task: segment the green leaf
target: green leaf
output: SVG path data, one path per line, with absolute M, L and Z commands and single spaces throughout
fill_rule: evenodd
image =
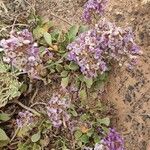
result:
M 28 87 L 27 84 L 22 84 L 20 88 L 20 91 L 21 93 L 26 92 Z
M 37 133 L 33 135 L 32 134 L 31 141 L 35 143 L 36 142 L 40 140 L 41 136 L 41 132 L 39 132 Z
M 54 30 L 51 34 L 51 35 L 53 41 L 57 41 L 59 39 L 60 35 L 60 31 L 58 30 Z
M 32 150 L 42 150 L 41 146 L 36 143 L 35 142 L 32 148 Z
M 82 132 L 80 130 L 76 130 L 78 131 L 75 131 L 74 135 L 76 140 L 80 140 L 78 139 L 82 136 Z
M 91 117 L 87 114 L 84 114 L 83 115 L 82 114 L 80 118 L 82 121 L 86 121 Z
M 24 127 L 20 128 L 17 134 L 17 136 L 22 138 L 29 135 L 29 131 L 33 128 L 30 126 L 22 126 Z
M 69 69 L 75 71 L 79 69 L 79 67 L 76 63 L 72 62 L 70 62 L 69 67 Z
M 79 98 L 83 105 L 84 104 L 85 104 L 87 100 L 87 94 L 85 89 L 81 90 L 79 92 Z
M 93 135 L 94 131 L 94 129 L 90 129 L 87 133 L 87 136 L 90 137 Z
M 68 71 L 65 71 L 65 70 L 61 72 L 61 77 L 65 77 L 68 76 Z
M 68 86 L 69 82 L 69 76 L 68 76 L 64 78 L 63 77 L 61 81 L 61 85 L 64 89 L 65 88 Z
M 75 117 L 79 116 L 78 115 L 74 108 L 71 108 L 70 113 Z
M 0 128 L 0 141 L 10 140 L 9 139 L 9 138 L 6 134 L 4 130 Z
M 8 144 L 10 140 L 9 138 L 6 134 L 4 130 L 0 128 L 0 147 L 6 146 Z
M 95 144 L 98 143 L 99 143 L 100 139 L 100 136 L 98 134 L 94 133 L 94 138 L 93 136 Z
M 75 38 L 78 32 L 79 26 L 77 25 L 73 25 L 69 30 L 68 34 L 68 38 L 71 43 Z
M 8 121 L 10 119 L 10 115 L 5 113 L 0 113 L 0 120 L 3 121 Z
M 37 26 L 33 31 L 33 36 L 34 34 L 35 39 L 39 39 L 44 35 L 45 31 L 42 27 Z
M 60 72 L 63 70 L 63 66 L 60 64 L 56 64 L 56 69 L 59 73 Z
M 52 43 L 52 39 L 51 35 L 47 32 L 44 33 L 44 38 L 47 43 L 47 44 L 51 45 Z
M 83 142 L 85 144 L 89 142 L 89 137 L 85 134 L 80 137 L 81 142 Z
M 97 77 L 102 81 L 106 81 L 108 78 L 108 73 L 104 73 L 101 75 Z
M 4 73 L 8 71 L 10 67 L 8 66 L 10 65 L 4 64 L 1 60 L 0 65 L 0 73 Z
M 84 80 L 86 84 L 87 88 L 91 88 L 91 87 L 93 83 L 93 78 L 90 78 L 84 77 Z
M 88 30 L 88 26 L 81 25 L 79 28 L 79 31 L 77 32 L 82 33 Z
M 110 119 L 107 117 L 102 119 L 97 119 L 97 122 L 104 125 L 109 126 L 110 124 Z

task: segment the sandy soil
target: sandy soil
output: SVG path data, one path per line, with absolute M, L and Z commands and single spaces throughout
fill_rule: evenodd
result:
M 112 125 L 118 129 L 122 134 L 125 140 L 126 150 L 150 150 L 149 144 L 150 142 L 150 80 L 150 26 L 150 22 L 149 18 L 150 14 L 150 4 L 143 4 L 143 2 L 139 0 L 110 0 L 110 2 L 106 13 L 106 17 L 110 19 L 111 21 L 115 21 L 118 26 L 131 26 L 134 30 L 137 43 L 138 43 L 143 51 L 143 56 L 141 56 L 139 64 L 137 68 L 135 68 L 133 72 L 129 72 L 123 68 L 122 70 L 118 69 L 111 74 L 109 83 L 106 90 L 106 95 L 105 99 L 109 104 L 109 102 L 114 104 L 114 108 L 116 112 L 112 119 Z M 77 0 L 38 0 L 37 6 L 39 14 L 43 16 L 46 16 L 52 19 L 60 26 L 64 29 L 68 27 L 68 23 L 66 23 L 58 18 L 56 17 L 60 17 L 70 23 L 81 23 L 80 19 L 82 11 L 82 7 L 85 1 Z M 53 17 L 53 14 L 58 15 Z

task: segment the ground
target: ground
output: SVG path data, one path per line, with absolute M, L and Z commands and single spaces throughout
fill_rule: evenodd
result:
M 150 99 L 150 41 L 150 22 L 149 18 L 150 14 L 150 3 L 145 3 L 141 0 L 110 0 L 106 13 L 105 17 L 114 22 L 119 26 L 124 27 L 128 26 L 132 27 L 135 34 L 135 38 L 140 47 L 144 54 L 140 57 L 140 61 L 137 68 L 136 68 L 131 72 L 123 68 L 116 68 L 111 72 L 108 83 L 102 95 L 103 96 L 98 99 L 102 99 L 104 103 L 112 108 L 112 112 L 110 115 L 112 122 L 112 126 L 116 128 L 123 136 L 125 140 L 125 146 L 127 150 L 150 150 Z M 55 24 L 65 30 L 72 24 L 77 23 L 82 24 L 81 17 L 83 6 L 86 1 L 87 0 L 30 0 L 31 4 L 32 3 L 36 5 L 32 7 L 35 7 L 39 15 L 47 17 L 55 22 Z M 52 89 L 50 86 L 39 88 L 38 94 L 34 100 L 41 101 L 47 98 Z M 10 19 L 11 22 L 11 17 L 14 18 L 12 13 Z M 26 9 L 22 11 L 26 12 Z M 4 18 L 8 16 L 3 16 Z

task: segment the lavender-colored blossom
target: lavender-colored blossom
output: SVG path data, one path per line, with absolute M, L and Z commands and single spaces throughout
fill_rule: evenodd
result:
M 54 127 L 58 128 L 59 127 L 64 123 L 66 123 L 69 119 L 70 117 L 68 113 L 67 112 L 68 107 L 69 109 L 70 104 L 70 100 L 68 100 L 68 98 L 63 96 L 60 94 L 56 93 L 55 95 L 54 93 L 50 100 L 47 107 L 47 113 Z
M 123 29 L 110 22 L 105 19 L 102 19 L 99 23 L 94 26 L 96 27 L 92 29 L 79 35 L 79 37 L 67 47 L 70 51 L 68 54 L 68 60 L 76 62 L 80 67 L 81 72 L 88 77 L 95 77 L 99 74 L 101 74 L 106 71 L 107 71 L 109 67 L 109 63 L 113 61 L 117 62 L 120 65 L 124 64 L 125 62 L 129 64 L 129 63 L 133 61 L 133 57 L 135 61 L 136 56 L 140 54 L 140 52 L 139 48 L 134 41 L 134 37 L 132 32 L 130 28 L 127 28 Z
M 99 15 L 103 15 L 103 14 L 108 2 L 108 0 L 88 0 L 84 6 L 84 10 L 83 15 L 82 17 L 85 22 L 91 22 L 91 17 L 93 13 L 95 13 Z
M 84 150 L 107 150 L 105 149 L 104 149 L 104 145 L 102 144 L 96 143 L 94 146 L 94 148 L 90 147 L 84 147 Z
M 16 118 L 16 122 L 18 126 L 18 127 L 23 128 L 21 127 L 29 126 L 33 123 L 34 117 L 34 115 L 28 111 L 24 111 L 26 112 L 19 112 L 18 116 L 20 117 L 17 119 Z
M 16 68 L 21 72 L 23 73 L 27 73 L 30 78 L 36 78 L 40 79 L 39 70 L 37 69 L 40 64 L 41 67 L 42 61 L 40 55 L 39 49 L 37 43 L 34 43 L 33 40 L 32 33 L 30 32 L 26 29 L 22 30 L 24 31 L 16 32 L 14 32 L 10 34 L 10 38 L 6 39 L 2 39 L 0 42 L 0 46 L 2 46 L 4 50 L 3 61 L 10 64 Z
M 102 140 L 102 144 L 106 147 L 106 150 L 125 150 L 124 146 L 124 142 L 122 138 L 119 134 L 120 133 L 117 133 L 114 129 L 110 129 L 110 131 L 107 137 L 106 137 Z

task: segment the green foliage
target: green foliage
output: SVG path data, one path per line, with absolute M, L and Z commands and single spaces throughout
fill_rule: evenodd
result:
M 6 134 L 4 130 L 0 128 L 0 147 L 4 147 L 5 146 L 9 143 L 10 139 L 9 138 Z
M 77 25 L 73 25 L 69 30 L 67 36 L 69 42 L 70 42 L 74 41 L 79 30 L 79 26 Z
M 0 121 L 6 121 L 10 120 L 10 115 L 5 113 L 0 113 Z
M 65 88 L 68 86 L 69 80 L 69 76 L 68 76 L 64 78 L 63 77 L 61 81 L 61 85 L 64 89 Z
M 41 132 L 40 131 L 35 134 L 33 136 L 32 134 L 31 141 L 35 143 L 36 142 L 40 140 L 41 136 Z
M 0 107 L 2 107 L 6 105 L 9 100 L 13 100 L 12 99 L 21 95 L 21 92 L 19 90 L 22 84 L 18 81 L 16 76 L 14 75 L 16 74 L 11 73 L 7 72 L 9 73 L 4 72 L 6 73 L 0 73 Z
M 44 38 L 48 45 L 51 45 L 52 43 L 52 39 L 51 34 L 50 34 L 47 32 L 45 32 L 43 36 L 44 36 Z
M 110 119 L 108 117 L 101 119 L 97 119 L 97 123 L 101 125 L 104 125 L 109 126 L 110 124 Z

